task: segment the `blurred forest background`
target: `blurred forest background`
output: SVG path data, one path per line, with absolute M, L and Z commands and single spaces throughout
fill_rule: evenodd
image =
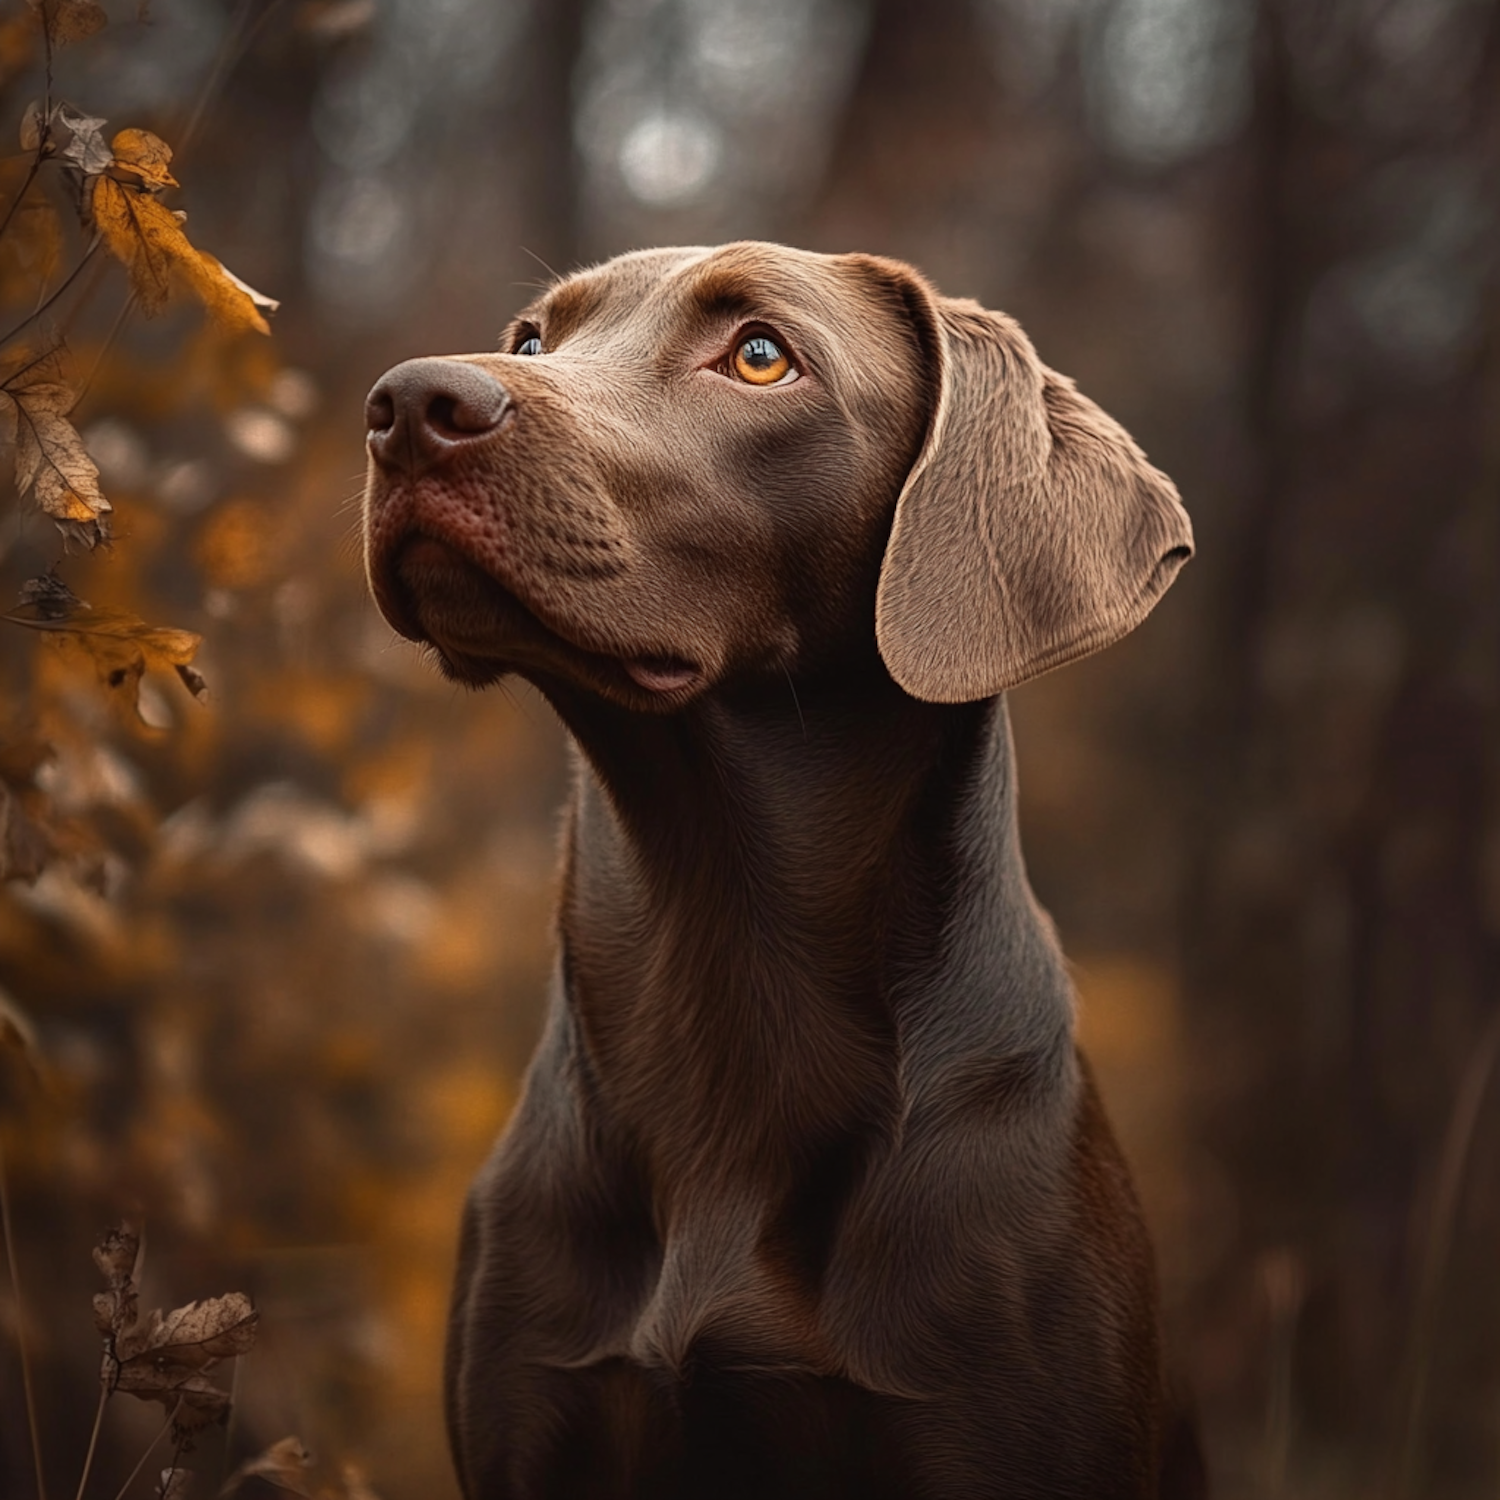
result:
M 1125 645 L 1014 694 L 1026 843 L 1034 881 L 1078 965 L 1085 1031 L 1154 1223 L 1174 1347 L 1199 1401 L 1221 1496 L 1480 1498 L 1500 1495 L 1500 46 L 1500 0 L 140 0 L 42 0 L 0 12 L 0 316 L 0 393 L 43 410 L 28 362 L 48 353 L 112 507 L 114 546 L 88 549 L 11 491 L 0 531 L 0 609 L 49 568 L 92 612 L 33 587 L 0 628 L 0 952 L 3 1148 L 18 1279 L 0 1282 L 0 1494 L 36 1492 L 19 1349 L 25 1335 L 49 1493 L 74 1493 L 99 1389 L 90 1246 L 122 1212 L 147 1225 L 146 1306 L 242 1289 L 262 1310 L 258 1347 L 234 1370 L 235 1418 L 198 1440 L 199 1494 L 250 1451 L 295 1431 L 341 1495 L 451 1496 L 438 1399 L 442 1327 L 461 1191 L 508 1112 L 539 1020 L 565 747 L 543 704 L 526 690 L 457 693 L 397 642 L 366 599 L 355 540 L 366 388 L 400 357 L 488 348 L 538 279 L 632 246 L 758 237 L 908 258 L 946 290 L 1004 308 L 1179 481 L 1201 552 L 1152 620 Z M 190 296 L 148 321 L 149 295 L 98 247 L 79 184 L 102 179 L 188 215 L 187 236 L 282 304 L 271 337 L 218 330 Z M 51 51 L 51 101 L 168 142 L 176 188 L 124 148 L 40 159 L 37 120 Z M 145 677 L 87 635 L 112 610 L 201 636 L 202 703 L 170 669 L 192 643 L 144 638 Z M 163 1416 L 111 1402 L 89 1493 L 114 1493 Z M 80 37 L 45 46 L 39 14 Z

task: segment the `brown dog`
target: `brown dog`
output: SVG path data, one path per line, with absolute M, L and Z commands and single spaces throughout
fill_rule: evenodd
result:
M 904 264 L 744 244 L 630 254 L 556 284 L 510 327 L 500 353 L 411 361 L 388 372 L 369 397 L 368 576 L 386 618 L 466 684 L 522 673 L 549 698 L 582 750 L 570 814 L 551 1014 L 515 1117 L 470 1197 L 451 1324 L 447 1390 L 452 1447 L 470 1500 L 1135 1497 L 1195 1493 L 1192 1441 L 1171 1436 L 1160 1374 L 1152 1258 L 1127 1175 L 1072 1037 L 1072 995 L 1062 956 L 1022 868 L 1004 689 L 1110 643 L 1142 621 L 1192 549 L 1177 493 L 1114 422 L 1043 365 L 1009 317 L 941 296 Z

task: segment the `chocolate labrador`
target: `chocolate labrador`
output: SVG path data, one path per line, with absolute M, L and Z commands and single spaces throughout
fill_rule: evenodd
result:
M 389 370 L 368 398 L 367 574 L 384 616 L 458 681 L 479 686 L 519 672 L 548 698 L 578 744 L 548 1021 L 514 1119 L 473 1189 L 465 1220 L 447 1358 L 447 1409 L 460 1480 L 469 1500 L 1134 1497 L 1196 1493 L 1194 1445 L 1170 1417 L 1160 1367 L 1152 1256 L 1128 1176 L 1073 1038 L 1073 990 L 1051 924 L 1030 893 L 1017 840 L 1015 778 L 1003 690 L 1113 642 L 1145 618 L 1192 549 L 1178 494 L 1116 423 L 1045 366 L 1010 317 L 938 295 L 915 270 L 887 259 L 741 244 L 632 253 L 560 281 L 517 318 L 498 352 L 413 360 Z

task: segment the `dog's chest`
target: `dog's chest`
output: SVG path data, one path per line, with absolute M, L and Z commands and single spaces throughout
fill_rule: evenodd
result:
M 815 1288 L 775 1250 L 763 1205 L 728 1194 L 702 1205 L 666 1234 L 660 1268 L 646 1298 L 623 1332 L 624 1351 L 637 1363 L 682 1374 L 698 1360 L 709 1359 L 720 1368 L 832 1374 L 837 1366 L 820 1333 Z

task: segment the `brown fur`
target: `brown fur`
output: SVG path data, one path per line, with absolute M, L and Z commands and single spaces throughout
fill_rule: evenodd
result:
M 472 355 L 398 365 L 372 392 L 366 557 L 384 613 L 457 679 L 480 685 L 515 670 L 545 692 L 579 744 L 549 1020 L 515 1117 L 470 1195 L 451 1325 L 447 1403 L 456 1463 L 469 1500 L 551 1497 L 1139 1497 L 1200 1492 L 1195 1445 L 1172 1429 L 1160 1375 L 1152 1259 L 1128 1178 L 1071 1035 L 1071 989 L 1050 925 L 1029 892 L 1016 836 L 1012 755 L 1001 690 L 1119 637 L 1146 614 L 1192 546 L 1176 493 L 1117 426 L 1041 363 L 1010 319 L 940 297 L 908 266 L 740 244 L 628 255 L 561 282 L 516 320 L 503 348 L 541 337 L 543 355 Z M 747 333 L 767 333 L 795 358 L 800 377 L 770 389 L 737 382 L 727 361 Z

